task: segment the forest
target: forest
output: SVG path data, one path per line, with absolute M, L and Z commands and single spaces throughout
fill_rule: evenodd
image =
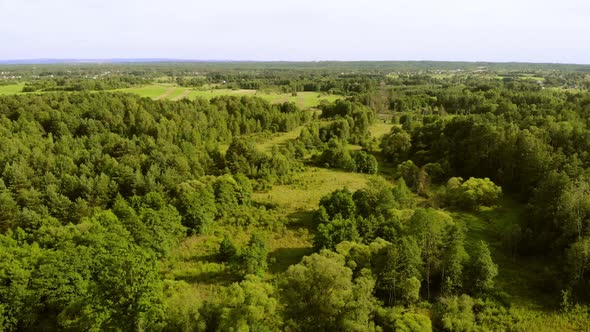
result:
M 590 324 L 590 66 L 511 63 L 413 62 L 203 63 L 0 65 L 0 331 L 586 331 Z M 139 95 L 126 90 L 135 87 L 179 88 L 193 92 L 220 91 L 208 97 L 186 93 L 173 100 Z M 259 94 L 285 94 L 294 98 L 308 92 L 318 94 L 309 108 L 281 96 L 269 101 Z

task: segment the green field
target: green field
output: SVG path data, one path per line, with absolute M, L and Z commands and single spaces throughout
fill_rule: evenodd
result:
M 18 84 L 4 85 L 0 85 L 0 95 L 5 95 L 21 93 L 23 86 L 24 88 L 24 83 L 20 83 Z
M 315 92 L 298 92 L 296 96 L 293 96 L 289 93 L 284 93 L 262 92 L 254 90 L 242 90 L 220 89 L 214 90 L 191 90 L 188 96 L 190 98 L 201 97 L 206 99 L 210 99 L 217 96 L 230 95 L 246 95 L 259 97 L 272 103 L 293 102 L 302 108 L 310 108 L 319 105 L 321 100 L 333 101 L 339 98 L 339 96 L 331 95 L 326 95 Z
M 233 96 L 243 96 L 243 95 L 259 97 L 272 103 L 294 102 L 301 108 L 305 109 L 318 106 L 322 100 L 333 101 L 341 96 L 324 94 L 315 92 L 298 92 L 296 97 L 289 93 L 262 92 L 257 90 L 233 89 L 223 89 L 197 90 L 189 88 L 181 87 L 171 84 L 151 84 L 143 86 L 130 88 L 117 89 L 113 91 L 137 94 L 142 97 L 146 97 L 154 99 L 179 100 L 184 98 L 193 99 L 200 97 L 208 100 L 215 97 L 228 95 Z M 0 95 L 5 95 L 21 93 L 24 83 L 0 86 Z
M 170 87 L 165 85 L 148 85 L 148 86 L 120 89 L 114 91 L 119 91 L 123 92 L 136 94 L 142 97 L 147 97 L 155 99 L 165 94 Z
M 137 94 L 143 97 L 147 97 L 155 99 L 163 99 L 176 100 L 184 98 L 194 99 L 198 97 L 206 99 L 210 99 L 219 96 L 240 96 L 244 95 L 260 97 L 272 103 L 293 102 L 297 104 L 300 108 L 309 108 L 319 105 L 321 100 L 333 101 L 339 98 L 339 96 L 333 95 L 328 95 L 315 92 L 298 92 L 296 97 L 289 93 L 285 93 L 263 92 L 255 90 L 235 89 L 222 89 L 200 90 L 193 89 L 171 85 L 165 85 L 154 84 L 146 86 L 114 90 L 118 91 Z

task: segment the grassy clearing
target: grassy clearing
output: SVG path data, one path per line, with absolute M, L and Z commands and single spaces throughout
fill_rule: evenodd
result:
M 507 235 L 514 226 L 518 225 L 525 215 L 524 208 L 509 198 L 505 198 L 500 206 L 493 208 L 483 208 L 477 213 L 456 212 L 452 213 L 454 219 L 463 222 L 467 227 L 467 246 L 469 252 L 469 246 L 480 240 L 484 240 L 489 244 L 494 261 L 499 265 L 499 274 L 495 281 L 499 290 L 506 292 L 511 298 L 511 302 L 514 306 L 523 310 L 539 310 L 544 311 L 551 308 L 547 308 L 546 303 L 558 303 L 559 301 L 554 298 L 555 294 L 544 293 L 540 291 L 545 281 L 546 269 L 550 264 L 544 259 L 533 257 L 524 257 L 511 254 L 511 249 L 514 244 L 507 240 Z
M 180 100 L 186 98 L 187 98 L 190 92 L 190 90 L 189 89 L 185 89 L 183 90 L 179 89 L 179 91 L 182 91 L 178 94 L 175 94 L 175 96 L 171 98 L 175 101 Z
M 299 92 L 295 97 L 289 93 L 280 93 L 264 92 L 253 90 L 243 90 L 221 89 L 214 89 L 212 90 L 191 90 L 188 96 L 190 99 L 198 97 L 209 99 L 219 96 L 230 95 L 238 96 L 245 95 L 256 96 L 266 100 L 272 103 L 293 102 L 297 104 L 301 108 L 309 108 L 314 107 L 320 104 L 321 100 L 333 101 L 339 98 L 339 96 L 331 95 L 326 95 L 315 92 Z
M 215 97 L 228 95 L 233 96 L 256 96 L 266 100 L 272 103 L 294 102 L 301 108 L 305 109 L 318 106 L 322 100 L 333 101 L 339 98 L 339 96 L 333 95 L 328 95 L 315 92 L 300 92 L 294 96 L 289 93 L 284 93 L 264 92 L 255 90 L 237 89 L 216 89 L 202 90 L 185 88 L 169 84 L 152 84 L 146 86 L 113 90 L 124 92 L 137 94 L 143 97 L 147 97 L 155 99 L 165 99 L 176 100 L 184 98 L 194 99 L 198 97 L 210 100 Z
M 171 87 L 169 88 L 167 88 L 165 92 L 161 95 L 155 98 L 156 100 L 165 99 L 169 99 L 171 95 L 175 90 L 175 88 Z
M 312 214 L 318 207 L 320 198 L 332 191 L 344 187 L 355 190 L 365 186 L 369 176 L 361 174 L 341 172 L 341 171 L 309 167 L 306 171 L 296 174 L 293 183 L 288 185 L 276 185 L 267 193 L 253 193 L 253 202 L 272 203 L 285 219 L 287 227 L 277 231 L 264 231 L 269 247 L 269 272 L 266 277 L 270 279 L 275 275 L 283 272 L 290 266 L 299 262 L 302 257 L 313 253 L 312 236 L 313 229 Z M 260 231 L 253 228 L 242 229 L 230 226 L 218 225 L 211 235 L 203 235 L 188 237 L 180 243 L 162 263 L 161 271 L 167 280 L 187 283 L 189 287 L 185 291 L 192 295 L 208 298 L 219 291 L 220 287 L 226 286 L 236 281 L 226 264 L 218 261 L 216 256 L 220 243 L 226 233 L 239 245 L 245 245 L 253 232 Z M 282 136 L 273 137 L 270 141 L 280 143 L 299 131 L 295 130 Z M 263 149 L 273 144 L 263 144 Z
M 166 93 L 170 86 L 162 85 L 147 85 L 147 86 L 128 88 L 113 90 L 117 91 L 136 94 L 142 97 L 146 97 L 156 99 Z
M 256 94 L 256 90 L 246 90 L 242 89 L 238 90 L 226 89 L 199 90 L 192 89 L 189 93 L 187 97 L 190 99 L 194 99 L 198 97 L 203 98 L 208 100 L 220 96 L 230 95 L 234 96 L 249 95 L 251 96 Z
M 117 89 L 112 91 L 136 94 L 140 96 L 155 99 L 179 100 L 185 98 L 194 99 L 198 97 L 202 98 L 209 99 L 219 96 L 241 96 L 245 95 L 250 96 L 256 96 L 266 100 L 272 103 L 293 102 L 297 104 L 301 109 L 306 109 L 318 106 L 322 100 L 333 101 L 341 97 L 314 92 L 299 92 L 295 97 L 289 93 L 281 93 L 265 92 L 254 90 L 236 89 L 238 90 L 228 89 L 197 90 L 178 86 L 173 84 L 160 83 L 137 87 Z M 21 93 L 24 83 L 0 86 L 0 95 L 16 94 Z
M 308 167 L 306 171 L 295 175 L 294 184 L 286 185 L 275 185 L 269 192 L 263 193 L 255 193 L 252 199 L 262 202 L 269 202 L 277 205 L 281 211 L 285 211 L 287 215 L 303 211 L 311 211 L 317 209 L 321 197 L 337 189 L 347 188 L 354 191 L 365 186 L 370 176 L 365 174 L 353 173 L 330 169 L 326 169 L 314 167 Z
M 5 85 L 0 85 L 0 95 L 5 95 L 16 94 L 21 93 L 22 90 L 25 84 L 26 83 L 21 83 L 17 84 Z
M 395 124 L 381 122 L 377 122 L 372 125 L 369 130 L 370 130 L 372 136 L 379 139 L 380 138 L 391 131 L 391 129 L 394 125 Z
M 259 144 L 257 144 L 258 150 L 269 153 L 272 152 L 273 146 L 278 145 L 284 145 L 287 141 L 296 139 L 300 134 L 301 130 L 304 126 L 300 126 L 293 130 L 285 133 L 279 133 L 275 134 L 270 138 Z
M 512 256 L 510 244 L 503 235 L 525 217 L 524 207 L 510 198 L 505 198 L 500 206 L 492 208 L 483 208 L 476 213 L 456 212 L 451 213 L 455 221 L 463 222 L 467 227 L 467 252 L 476 241 L 483 240 L 489 244 L 494 262 L 498 264 L 499 274 L 495 280 L 496 288 L 508 295 L 511 303 L 509 310 L 512 316 L 516 318 L 513 331 L 590 331 L 586 312 L 565 312 L 558 310 L 555 304 L 560 302 L 558 291 L 553 285 L 547 285 L 547 273 L 555 264 L 547 257 L 536 257 Z

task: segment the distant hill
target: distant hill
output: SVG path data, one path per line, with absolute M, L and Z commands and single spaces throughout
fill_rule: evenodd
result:
M 65 64 L 88 63 L 150 63 L 171 62 L 175 63 L 190 62 L 225 62 L 227 61 L 211 60 L 195 60 L 179 59 L 157 58 L 116 58 L 112 59 L 22 59 L 0 60 L 0 64 Z
M 204 69 L 225 69 L 229 66 L 235 69 L 249 70 L 272 69 L 293 69 L 339 71 L 345 72 L 352 71 L 387 71 L 402 72 L 439 70 L 444 71 L 557 71 L 569 71 L 590 72 L 590 64 L 533 63 L 519 62 L 489 62 L 479 61 L 475 62 L 455 61 L 323 61 L 263 61 L 241 60 L 207 60 L 160 58 L 115 58 L 111 59 L 30 59 L 0 60 L 0 66 L 20 65 L 25 66 L 37 65 L 42 66 L 64 66 L 77 65 L 82 66 L 105 65 L 121 66 L 128 65 L 142 65 L 149 64 L 155 66 L 180 66 L 195 70 Z

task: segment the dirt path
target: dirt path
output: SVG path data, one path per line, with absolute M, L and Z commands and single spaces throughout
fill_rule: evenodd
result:
M 163 94 L 155 98 L 155 100 L 165 99 L 173 93 L 175 89 L 173 86 L 172 88 L 168 88 Z
M 186 97 L 187 97 L 190 92 L 190 91 L 191 90 L 187 89 L 183 91 L 180 95 L 175 98 L 171 99 L 174 101 L 177 101 L 182 99 Z

